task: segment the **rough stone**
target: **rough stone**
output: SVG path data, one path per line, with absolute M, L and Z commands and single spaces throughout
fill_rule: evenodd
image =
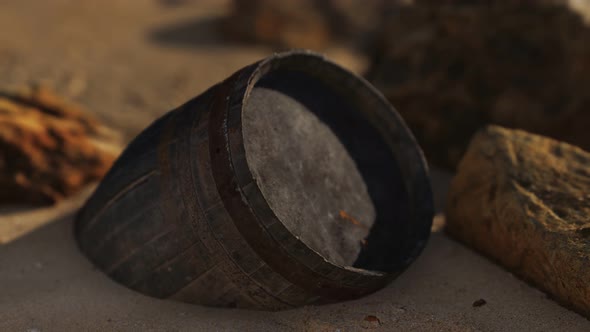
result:
M 0 92 L 0 188 L 0 203 L 34 204 L 39 205 L 53 204 L 63 198 L 77 192 L 85 185 L 102 177 L 117 156 L 118 150 L 118 136 L 104 127 L 78 107 L 64 101 L 45 87 L 36 86 L 16 92 Z
M 522 129 L 572 143 L 590 150 L 590 131 L 586 128 L 590 120 L 590 53 L 590 28 L 583 23 L 582 17 L 564 6 L 552 5 L 504 5 L 471 6 L 459 5 L 436 6 L 416 5 L 399 8 L 386 23 L 374 49 L 371 67 L 367 74 L 368 79 L 381 90 L 404 117 L 416 136 L 430 162 L 447 169 L 455 169 L 472 135 L 479 129 L 489 124 Z
M 497 261 L 511 271 L 538 286 L 560 302 L 590 318 L 590 153 L 572 145 L 522 131 L 491 126 L 476 134 L 458 168 L 458 173 L 452 182 L 447 209 L 447 230 L 452 236 Z

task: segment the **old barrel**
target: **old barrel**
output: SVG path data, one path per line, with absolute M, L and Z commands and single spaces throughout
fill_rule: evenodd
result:
M 367 82 L 319 55 L 300 51 L 277 54 L 242 69 L 229 78 L 160 118 L 133 140 L 116 162 L 77 216 L 75 231 L 80 248 L 93 263 L 115 280 L 130 288 L 151 296 L 213 306 L 277 310 L 315 303 L 325 303 L 356 298 L 379 290 L 399 274 L 419 255 L 429 236 L 433 212 L 432 196 L 427 168 L 422 153 L 410 131 L 390 104 Z

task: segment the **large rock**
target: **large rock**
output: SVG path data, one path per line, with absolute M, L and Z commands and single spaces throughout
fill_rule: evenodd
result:
M 118 152 L 118 139 L 115 134 L 102 126 L 79 108 L 62 100 L 46 88 L 34 87 L 15 93 L 0 92 L 0 203 L 51 204 L 79 191 L 84 185 L 101 178 L 110 167 Z
M 590 153 L 571 145 L 521 131 L 491 126 L 476 135 L 458 168 L 458 173 L 452 182 L 447 209 L 447 231 L 454 237 L 497 261 L 516 274 L 533 283 L 550 294 L 559 301 L 590 318 Z
M 416 135 L 430 162 L 448 169 L 455 169 L 473 133 L 487 124 L 496 124 L 513 128 L 518 128 L 556 138 L 590 150 L 590 111 L 590 27 L 586 26 L 580 16 L 564 6 L 550 5 L 524 6 L 496 2 L 498 5 L 476 6 L 451 5 L 447 6 L 409 6 L 397 9 L 387 22 L 374 49 L 372 66 L 367 75 L 370 81 L 380 89 L 404 117 Z

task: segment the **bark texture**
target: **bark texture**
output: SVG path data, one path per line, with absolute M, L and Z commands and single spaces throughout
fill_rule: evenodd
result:
M 75 193 L 88 183 L 100 179 L 109 168 L 117 155 L 118 136 L 101 125 L 81 109 L 64 101 L 48 89 L 41 87 L 31 87 L 18 92 L 0 92 L 0 189 L 0 203 L 37 204 L 43 205 L 55 203 L 65 197 Z
M 590 27 L 586 26 L 581 17 L 565 6 L 551 5 L 526 5 L 517 4 L 432 6 L 409 6 L 397 9 L 386 23 L 374 49 L 372 65 L 366 77 L 381 90 L 402 115 L 415 134 L 430 162 L 440 167 L 454 169 L 461 158 L 472 135 L 487 124 L 494 124 L 512 128 L 522 129 L 568 142 L 590 150 L 590 132 L 586 129 L 590 120 L 590 92 L 587 88 L 590 84 Z

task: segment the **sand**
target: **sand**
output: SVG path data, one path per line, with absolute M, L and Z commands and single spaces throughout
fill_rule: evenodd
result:
M 434 233 L 425 251 L 413 265 L 387 288 L 359 300 L 317 307 L 313 306 L 275 313 L 209 308 L 150 298 L 120 286 L 95 268 L 77 249 L 72 232 L 72 216 L 93 188 L 56 207 L 40 209 L 3 207 L 0 212 L 0 331 L 102 331 L 107 330 L 130 331 L 168 330 L 207 331 L 352 331 L 374 328 L 379 331 L 469 331 L 473 330 L 492 331 L 525 330 L 530 331 L 590 331 L 590 321 L 566 309 L 490 261 L 438 232 Z M 128 139 L 164 112 L 192 97 L 237 69 L 270 53 L 267 48 L 220 44 L 211 32 L 210 17 L 222 14 L 222 1 L 177 1 L 178 6 L 164 6 L 158 1 L 140 1 L 4 0 L 0 12 L 0 74 L 3 78 L 0 86 L 13 86 L 40 79 L 56 87 L 57 91 L 82 103 L 108 124 L 122 131 Z M 359 72 L 364 60 L 335 48 L 328 54 L 346 66 Z M 436 170 L 433 177 L 440 211 L 449 175 Z M 473 307 L 474 301 L 485 299 L 486 305 Z M 439 215 L 436 225 L 443 224 Z
M 541 292 L 527 285 L 499 267 L 440 233 L 434 233 L 423 255 L 403 274 L 388 287 L 370 296 L 354 301 L 322 306 L 312 306 L 275 313 L 253 311 L 209 308 L 146 297 L 117 284 L 93 266 L 78 250 L 72 234 L 72 214 L 66 212 L 45 225 L 0 247 L 0 331 L 57 331 L 74 330 L 93 331 L 108 330 L 131 331 L 165 330 L 210 331 L 357 331 L 370 326 L 364 318 L 370 315 L 377 317 L 381 323 L 378 327 L 380 331 L 404 330 L 425 331 L 501 331 L 516 330 L 539 331 L 586 331 L 590 329 L 590 322 L 549 299 Z M 471 305 L 480 298 L 488 302 L 479 308 Z

